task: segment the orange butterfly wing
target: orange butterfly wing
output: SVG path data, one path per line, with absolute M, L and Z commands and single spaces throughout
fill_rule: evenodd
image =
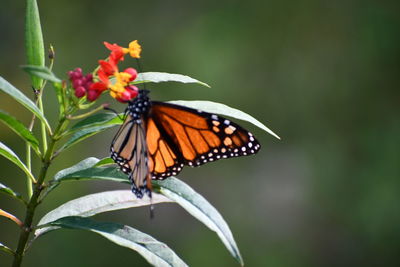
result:
M 162 102 L 150 101 L 147 96 L 148 91 L 143 91 L 137 99 L 129 105 L 126 111 L 126 118 L 113 140 L 111 147 L 111 157 L 120 167 L 122 171 L 128 174 L 132 182 L 132 190 L 140 199 L 146 191 L 150 195 L 152 186 L 148 179 L 164 179 L 170 176 L 179 174 L 184 165 L 197 166 L 221 159 L 256 154 L 261 146 L 251 133 L 238 125 L 220 116 L 182 106 Z
M 251 133 L 234 123 L 220 116 L 181 106 L 162 102 L 153 101 L 150 116 L 150 122 L 147 127 L 154 124 L 158 130 L 157 139 L 168 145 L 166 151 L 172 151 L 164 154 L 173 154 L 174 164 L 170 161 L 170 166 L 180 168 L 184 165 L 197 166 L 210 162 L 224 158 L 243 156 L 254 154 L 260 149 L 260 145 Z M 162 176 L 163 172 L 156 171 L 156 178 L 165 178 L 170 176 L 168 172 Z M 149 147 L 152 142 L 153 137 L 149 137 L 149 130 L 148 130 L 147 142 Z M 149 162 L 154 161 L 156 166 L 159 158 L 152 156 Z
M 181 161 L 178 155 L 178 151 L 171 146 L 171 142 L 168 141 L 168 137 L 164 136 L 162 130 L 159 129 L 153 119 L 154 118 L 149 117 L 146 126 L 147 130 L 146 137 L 148 150 L 149 162 L 149 170 L 151 174 L 152 179 L 163 179 L 170 176 L 178 174 L 181 170 L 184 164 Z

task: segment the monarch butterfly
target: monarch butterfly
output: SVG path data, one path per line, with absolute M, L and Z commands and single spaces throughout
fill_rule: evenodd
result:
M 163 179 L 179 173 L 185 165 L 197 166 L 220 159 L 255 154 L 260 149 L 260 145 L 253 135 L 238 125 L 222 117 L 198 110 L 178 105 L 150 100 L 148 96 L 149 90 L 140 90 L 138 95 L 134 100 L 129 102 L 125 112 L 125 120 L 112 141 L 111 148 L 111 157 L 119 166 L 124 173 L 128 174 L 132 185 L 132 191 L 139 199 L 146 193 L 151 197 L 151 179 Z

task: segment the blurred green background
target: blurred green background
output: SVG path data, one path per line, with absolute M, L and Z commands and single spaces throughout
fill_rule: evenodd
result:
M 256 135 L 264 148 L 255 156 L 233 159 L 182 171 L 179 177 L 208 199 L 222 214 L 231 228 L 247 266 L 400 266 L 400 92 L 400 15 L 400 1 L 255 1 L 148 1 L 40 0 L 39 4 L 45 43 L 54 45 L 56 52 L 55 73 L 65 79 L 68 70 L 79 66 L 90 72 L 107 52 L 102 45 L 103 40 L 124 45 L 137 38 L 143 46 L 142 63 L 145 71 L 161 71 L 186 74 L 210 84 L 213 88 L 173 83 L 152 85 L 152 98 L 157 100 L 198 99 L 221 102 L 248 112 L 260 120 L 282 137 L 280 141 L 247 123 L 241 123 Z M 147 208 L 126 210 L 95 216 L 98 220 L 124 223 L 143 231 L 166 243 L 191 266 L 237 266 L 216 235 L 177 206 L 164 204 L 156 207 L 156 217 L 151 221 Z M 81 231 L 63 230 L 46 235 L 33 244 L 24 261 L 24 266 L 145 266 L 146 262 L 135 252 L 115 245 L 97 235 Z M 29 78 L 18 66 L 25 64 L 24 43 L 24 15 L 25 1 L 2 0 L 0 11 L 0 75 L 31 96 Z M 50 210 L 69 200 L 89 193 L 128 187 L 115 183 L 71 182 L 58 187 L 38 209 L 36 220 Z M 55 161 L 50 174 L 90 156 L 102 158 L 108 155 L 109 145 L 116 129 L 111 129 L 76 146 Z M 0 157 L 0 181 L 25 195 L 24 175 L 9 162 Z M 15 249 L 19 230 L 10 221 L 0 218 L 0 241 Z M 31 115 L 9 97 L 1 94 L 0 107 L 27 124 Z M 25 146 L 5 125 L 0 125 L 0 139 L 23 158 Z M 23 206 L 0 194 L 0 207 L 24 219 Z M 45 108 L 52 122 L 55 118 L 56 102 L 52 89 L 47 88 Z M 0 266 L 10 266 L 11 257 L 0 252 Z M 107 98 L 115 109 L 122 111 L 125 107 Z M 126 59 L 126 63 L 136 66 L 134 61 Z

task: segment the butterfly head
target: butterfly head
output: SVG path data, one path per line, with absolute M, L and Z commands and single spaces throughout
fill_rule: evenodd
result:
M 148 95 L 150 91 L 146 90 L 140 90 L 138 96 L 133 100 L 129 102 L 127 109 L 128 113 L 134 118 L 132 119 L 138 120 L 138 124 L 140 121 L 140 119 L 142 115 L 148 113 L 149 110 L 151 105 L 151 102 L 148 96 Z
M 148 90 L 144 89 L 140 89 L 139 92 L 138 97 L 147 97 L 147 95 L 151 92 Z

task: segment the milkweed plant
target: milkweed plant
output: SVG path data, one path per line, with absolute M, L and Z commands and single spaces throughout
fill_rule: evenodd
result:
M 82 159 L 74 165 L 59 171 L 52 177 L 47 174 L 54 161 L 61 157 L 64 151 L 92 136 L 122 123 L 121 116 L 107 110 L 107 104 L 95 104 L 98 98 L 108 92 L 113 99 L 125 103 L 137 96 L 139 84 L 166 82 L 196 83 L 203 86 L 207 84 L 184 75 L 158 72 L 150 72 L 138 73 L 135 68 L 131 67 L 121 71 L 117 64 L 126 57 L 140 59 L 141 45 L 135 40 L 125 47 L 105 42 L 105 46 L 109 51 L 108 57 L 102 59 L 92 72 L 84 74 L 80 68 L 67 72 L 63 80 L 52 72 L 55 56 L 54 48 L 50 45 L 47 65 L 45 61 L 45 52 L 38 8 L 36 0 L 27 0 L 26 13 L 25 46 L 28 64 L 21 68 L 31 76 L 33 92 L 30 98 L 0 76 L 0 90 L 23 106 L 33 114 L 29 124 L 25 125 L 13 115 L 0 110 L 0 121 L 17 134 L 26 144 L 25 158 L 18 155 L 4 143 L 0 141 L 0 155 L 12 162 L 25 173 L 26 179 L 27 195 L 23 196 L 6 185 L 6 181 L 0 181 L 0 192 L 18 201 L 22 202 L 25 208 L 25 217 L 21 220 L 5 207 L 0 207 L 0 215 L 14 222 L 20 229 L 17 247 L 12 248 L 0 242 L 0 249 L 14 257 L 12 267 L 20 266 L 24 256 L 28 252 L 33 242 L 46 233 L 66 228 L 89 231 L 99 234 L 115 244 L 134 250 L 154 266 L 188 266 L 169 246 L 130 226 L 111 222 L 101 222 L 89 218 L 99 213 L 169 202 L 176 203 L 209 228 L 216 233 L 231 255 L 243 266 L 243 260 L 229 227 L 220 214 L 207 200 L 185 183 L 173 176 L 161 181 L 152 181 L 153 194 L 151 200 L 147 195 L 140 200 L 128 189 L 95 193 L 71 200 L 48 212 L 41 218 L 35 218 L 35 214 L 40 205 L 54 189 L 69 181 L 100 180 L 122 183 L 130 183 L 127 175 L 120 171 L 109 157 L 100 159 L 93 157 Z M 278 138 L 275 134 L 264 125 L 246 113 L 219 103 L 207 101 L 179 101 L 180 105 L 186 106 L 247 121 L 257 126 Z M 58 103 L 58 118 L 55 124 L 51 125 L 46 118 L 45 105 L 42 99 L 47 90 L 55 90 Z M 32 156 L 41 160 L 39 168 L 32 166 Z M 33 127 L 38 127 L 40 136 L 33 135 Z

